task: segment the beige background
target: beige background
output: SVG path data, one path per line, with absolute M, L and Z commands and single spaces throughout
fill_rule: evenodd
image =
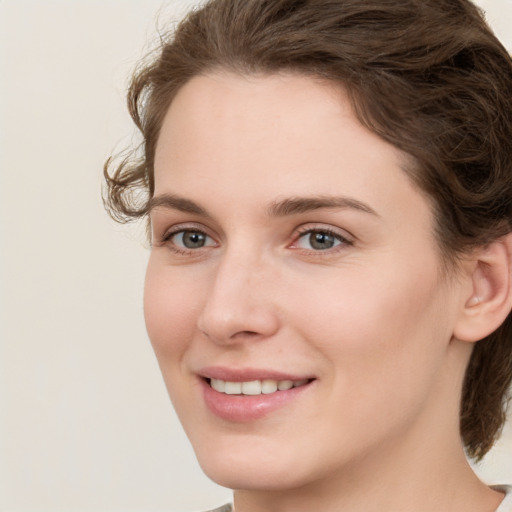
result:
M 201 473 L 169 404 L 144 328 L 141 303 L 144 267 L 147 256 L 142 228 L 117 226 L 105 216 L 100 200 L 102 162 L 113 148 L 121 149 L 131 142 L 133 131 L 123 103 L 127 76 L 155 34 L 158 12 L 162 23 L 184 11 L 190 1 L 130 0 L 0 0 L 0 511 L 154 511 L 183 512 L 207 508 L 228 499 L 230 492 L 211 483 Z M 512 431 L 510 427 L 482 470 L 490 482 L 512 481 Z M 480 1 L 488 10 L 488 18 L 508 47 L 512 49 L 512 0 Z

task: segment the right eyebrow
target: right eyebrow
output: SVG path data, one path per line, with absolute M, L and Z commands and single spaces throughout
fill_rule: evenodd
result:
M 149 201 L 147 211 L 149 216 L 154 209 L 159 208 L 174 209 L 185 213 L 189 213 L 205 217 L 211 218 L 211 215 L 203 208 L 194 202 L 176 195 L 170 194 L 163 194 L 161 195 L 152 197 Z

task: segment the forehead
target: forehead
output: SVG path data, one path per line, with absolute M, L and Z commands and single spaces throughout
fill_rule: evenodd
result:
M 169 114 L 179 115 L 185 108 L 191 122 L 208 115 L 224 121 L 231 119 L 252 124 L 264 123 L 268 129 L 270 120 L 277 121 L 285 111 L 288 115 L 295 115 L 297 120 L 318 116 L 336 117 L 348 111 L 345 91 L 342 85 L 297 73 L 284 72 L 275 74 L 243 75 L 223 71 L 219 71 L 211 74 L 195 76 L 178 91 L 170 107 Z M 301 108 L 297 109 L 298 104 Z
M 258 199 L 270 201 L 284 195 L 291 196 L 338 194 L 350 195 L 369 204 L 373 203 L 393 209 L 399 197 L 411 197 L 412 184 L 403 169 L 407 161 L 403 153 L 361 125 L 357 119 L 344 89 L 331 83 L 296 74 L 283 74 L 267 76 L 242 76 L 225 73 L 195 77 L 178 92 L 164 119 L 155 155 L 155 194 L 177 192 L 193 199 L 206 199 L 198 196 L 200 187 L 210 191 L 210 195 L 232 201 L 234 195 L 245 198 L 244 208 Z M 414 190 L 415 198 L 423 195 Z

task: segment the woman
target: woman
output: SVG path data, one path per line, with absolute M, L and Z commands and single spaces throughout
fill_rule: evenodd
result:
M 130 112 L 144 138 L 144 155 L 106 164 L 109 208 L 119 221 L 148 217 L 152 244 L 145 289 L 145 314 L 148 332 L 172 400 L 204 471 L 218 484 L 234 489 L 235 512 L 271 511 L 398 511 L 503 512 L 512 510 L 507 488 L 489 488 L 474 475 L 463 452 L 478 460 L 489 450 L 503 425 L 507 390 L 512 377 L 512 232 L 512 66 L 509 56 L 487 27 L 476 7 L 466 0 L 355 0 L 214 0 L 187 16 L 153 62 L 134 76 L 129 93 Z

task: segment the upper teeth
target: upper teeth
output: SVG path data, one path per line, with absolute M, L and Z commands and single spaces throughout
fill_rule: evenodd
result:
M 217 391 L 229 394 L 257 395 L 262 394 L 269 394 L 278 391 L 288 390 L 294 387 L 305 385 L 308 381 L 308 379 L 304 379 L 296 381 L 288 380 L 281 380 L 279 381 L 270 379 L 239 382 L 226 381 L 218 379 L 211 379 L 210 381 L 211 387 Z

